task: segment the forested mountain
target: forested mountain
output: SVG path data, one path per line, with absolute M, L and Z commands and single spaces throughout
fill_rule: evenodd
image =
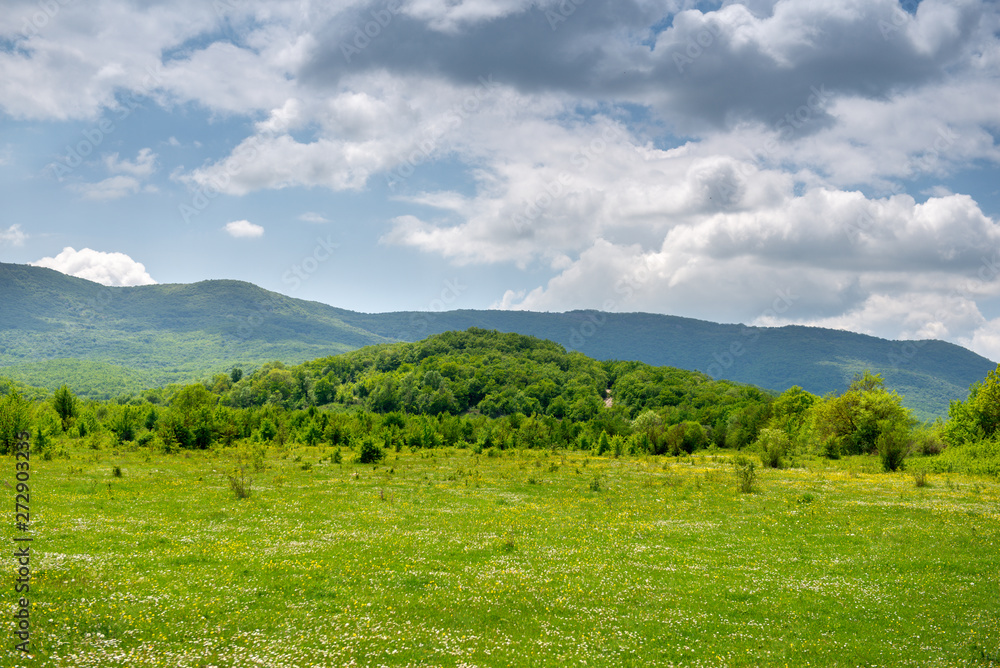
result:
M 994 368 L 994 363 L 961 347 L 941 341 L 890 341 L 843 331 L 808 327 L 754 328 L 664 315 L 586 311 L 547 313 L 477 310 L 365 314 L 283 296 L 240 281 L 206 281 L 194 284 L 110 288 L 41 268 L 0 263 L 0 374 L 31 384 L 52 388 L 66 382 L 86 396 L 106 397 L 168 383 L 196 381 L 236 365 L 251 369 L 273 359 L 292 364 L 388 341 L 415 341 L 435 333 L 479 327 L 540 337 L 599 360 L 639 360 L 652 365 L 682 368 L 779 391 L 796 384 L 817 395 L 846 389 L 855 374 L 867 368 L 882 375 L 887 386 L 898 391 L 920 419 L 946 415 L 949 401 L 966 397 L 969 386 Z
M 0 263 L 0 374 L 29 384 L 53 388 L 67 382 L 85 396 L 107 397 L 173 382 L 190 382 L 235 365 L 256 366 L 272 360 L 295 363 L 388 340 L 341 321 L 338 310 L 326 305 L 290 298 L 245 282 L 224 280 L 131 287 L 109 287 L 42 268 Z

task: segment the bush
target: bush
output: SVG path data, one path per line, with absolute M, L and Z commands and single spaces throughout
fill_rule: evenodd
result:
M 909 431 L 906 426 L 898 424 L 889 424 L 885 422 L 880 423 L 881 430 L 876 441 L 877 450 L 885 472 L 892 472 L 900 468 L 910 447 Z
M 368 437 L 362 441 L 357 462 L 364 464 L 375 463 L 382 461 L 385 457 L 385 451 L 380 445 L 376 444 L 372 438 Z
M 788 453 L 791 448 L 791 444 L 787 435 L 783 430 L 770 428 L 765 428 L 760 431 L 756 444 L 760 451 L 763 466 L 770 468 L 784 468 L 784 458 Z
M 925 427 L 917 430 L 912 434 L 912 440 L 913 444 L 912 451 L 913 453 L 927 456 L 940 454 L 945 448 L 945 444 L 941 437 L 938 429 Z
M 14 452 L 17 443 L 21 435 L 30 430 L 30 402 L 22 398 L 16 391 L 0 398 L 0 454 L 8 454 Z
M 734 472 L 737 484 L 737 490 L 741 493 L 751 493 L 754 489 L 756 481 L 756 467 L 753 461 L 741 455 L 737 457 L 733 460 Z
M 249 475 L 245 467 L 238 467 L 235 471 L 227 476 L 229 481 L 230 487 L 233 491 L 237 499 L 245 499 L 250 497 L 252 492 L 252 479 Z

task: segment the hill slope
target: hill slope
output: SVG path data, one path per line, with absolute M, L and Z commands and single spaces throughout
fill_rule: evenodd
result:
M 710 375 L 780 391 L 796 384 L 818 395 L 845 390 L 855 374 L 867 369 L 883 375 L 887 386 L 906 396 L 905 404 L 922 420 L 946 415 L 950 400 L 966 398 L 969 386 L 995 368 L 997 364 L 960 346 L 941 341 L 893 341 L 846 331 L 809 327 L 751 328 L 738 324 L 721 324 L 674 316 L 639 313 L 605 313 L 594 311 L 551 313 L 464 310 L 434 313 L 410 312 L 375 314 L 340 313 L 343 320 L 384 337 L 412 341 L 433 333 L 479 327 L 530 335 L 550 340 L 598 359 L 640 360 L 649 364 L 701 371 Z
M 101 398 L 172 382 L 189 382 L 236 365 L 253 365 L 276 359 L 294 363 L 347 351 L 387 340 L 341 321 L 338 310 L 323 304 L 294 299 L 239 281 L 208 281 L 187 285 L 159 285 L 111 288 L 42 268 L 0 263 L 0 373 L 27 383 L 47 387 L 66 381 L 82 394 Z
M 544 338 L 597 359 L 639 360 L 652 365 L 704 371 L 710 375 L 780 391 L 797 384 L 816 394 L 845 390 L 854 374 L 866 368 L 882 373 L 888 386 L 905 395 L 907 404 L 922 420 L 946 414 L 949 400 L 966 398 L 969 385 L 985 377 L 996 364 L 959 346 L 939 341 L 897 342 L 842 331 L 807 327 L 755 328 L 664 315 L 586 311 L 552 313 L 482 310 L 365 314 L 283 296 L 244 282 L 223 280 L 190 284 L 111 288 L 42 268 L 0 263 L 0 374 L 50 389 L 65 381 L 85 396 L 106 397 L 167 383 L 192 381 L 235 365 L 252 366 L 276 359 L 292 364 L 388 341 L 416 341 L 434 333 L 478 327 Z

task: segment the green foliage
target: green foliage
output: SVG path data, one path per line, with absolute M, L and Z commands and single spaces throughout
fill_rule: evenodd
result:
M 126 405 L 114 410 L 114 416 L 109 423 L 109 429 L 115 436 L 119 444 L 120 443 L 131 441 L 135 439 L 139 423 L 139 418 L 136 410 L 131 406 Z
M 791 452 L 791 443 L 785 431 L 773 428 L 765 428 L 760 431 L 755 447 L 760 451 L 763 466 L 769 468 L 784 468 L 784 458 Z
M 643 360 L 648 365 L 707 370 L 712 376 L 779 390 L 796 384 L 818 394 L 843 391 L 845 374 L 865 368 L 881 371 L 886 381 L 906 396 L 907 403 L 922 420 L 944 415 L 949 403 L 996 365 L 966 349 L 939 341 L 901 343 L 840 331 L 805 327 L 749 328 L 661 315 L 633 313 L 535 313 L 496 311 L 459 311 L 428 314 L 416 313 L 362 314 L 286 297 L 240 281 L 207 281 L 191 285 L 158 285 L 110 288 L 38 267 L 0 263 L 0 323 L 0 370 L 6 375 L 50 391 L 68 383 L 80 396 L 103 400 L 173 383 L 188 383 L 226 373 L 237 406 L 253 388 L 239 373 L 280 358 L 288 365 L 383 342 L 419 340 L 431 334 L 473 326 L 534 336 L 581 348 L 591 357 L 604 360 Z M 550 415 L 587 421 L 603 402 L 602 387 L 571 395 L 562 388 L 556 393 L 541 379 L 519 386 Z M 282 401 L 329 403 L 346 396 L 335 377 L 319 374 L 312 386 L 293 378 Z M 379 411 L 404 408 L 401 387 L 350 387 L 350 397 L 370 398 Z M 666 382 L 663 391 L 647 397 L 643 388 L 622 395 L 628 402 L 637 396 L 666 407 L 676 400 Z M 730 350 L 735 340 L 747 353 L 724 365 L 712 362 L 720 351 Z M 592 317 L 603 323 L 585 342 L 577 340 L 582 322 L 592 325 Z M 399 357 L 384 355 L 380 370 L 390 371 L 401 366 Z M 411 398 L 418 400 L 427 369 L 420 369 Z M 689 414 L 669 422 L 691 419 L 717 427 L 716 420 Z M 439 407 L 450 404 L 447 392 L 433 399 Z M 754 441 L 754 434 L 728 447 L 742 447 Z M 453 393 L 459 412 L 464 412 L 462 396 Z M 502 355 L 519 351 L 509 347 L 496 349 Z M 40 331 L 38 323 L 59 323 Z M 450 380 L 448 369 L 440 368 L 441 375 Z M 544 364 L 546 350 L 535 356 Z
M 54 394 L 52 400 L 52 404 L 62 422 L 62 431 L 67 431 L 72 424 L 73 419 L 78 415 L 78 403 L 76 398 L 67 385 L 63 384 Z
M 21 434 L 27 433 L 30 429 L 30 421 L 31 409 L 30 402 L 23 398 L 19 392 L 13 391 L 0 398 L 0 454 L 8 454 L 13 452 Z
M 846 455 L 866 454 L 877 450 L 879 436 L 886 430 L 893 430 L 894 436 L 888 437 L 887 444 L 899 435 L 895 432 L 908 430 L 911 419 L 908 410 L 902 406 L 901 398 L 898 394 L 886 390 L 881 376 L 866 371 L 856 377 L 849 390 L 842 395 L 828 397 L 814 407 L 814 418 L 819 434 L 820 441 L 828 451 Z
M 891 472 L 899 469 L 910 447 L 909 430 L 906 425 L 898 422 L 887 421 L 879 425 L 879 433 L 877 439 L 877 449 L 884 471 Z
M 226 476 L 231 489 L 237 499 L 248 499 L 252 494 L 252 488 L 253 480 L 249 473 L 245 467 L 238 467 Z
M 998 367 L 990 372 L 982 382 L 974 386 L 970 393 L 967 403 L 976 425 L 986 438 L 991 438 L 1000 431 L 1000 364 Z
M 754 491 L 757 477 L 756 466 L 752 460 L 743 455 L 738 455 L 732 462 L 737 491 L 741 493 L 750 493 Z
M 385 458 L 385 452 L 382 446 L 375 442 L 371 436 L 363 438 L 361 442 L 357 460 L 359 463 L 366 464 L 377 463 L 381 461 Z
M 664 441 L 666 450 L 670 454 L 676 456 L 682 453 L 690 454 L 697 450 L 707 447 L 709 441 L 702 424 L 691 421 L 685 421 L 671 427 L 666 433 Z
M 610 440 L 606 432 L 602 431 L 600 436 L 598 440 L 598 444 L 596 452 L 597 456 L 601 456 L 605 454 L 611 449 Z

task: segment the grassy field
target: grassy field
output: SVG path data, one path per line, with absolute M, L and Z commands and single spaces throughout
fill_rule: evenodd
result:
M 985 478 L 932 476 L 919 488 L 911 475 L 874 473 L 875 460 L 799 462 L 799 468 L 761 473 L 754 493 L 738 494 L 727 453 L 690 458 L 598 458 L 577 453 L 505 452 L 495 458 L 465 450 L 393 453 L 379 466 L 331 462 L 329 448 L 271 451 L 248 499 L 237 500 L 226 478 L 235 463 L 231 452 L 177 454 L 72 450 L 68 458 L 32 462 L 32 660 L 13 650 L 14 574 L 5 567 L 6 632 L 0 658 L 6 666 L 671 666 L 998 666 L 1000 656 L 1000 482 Z

